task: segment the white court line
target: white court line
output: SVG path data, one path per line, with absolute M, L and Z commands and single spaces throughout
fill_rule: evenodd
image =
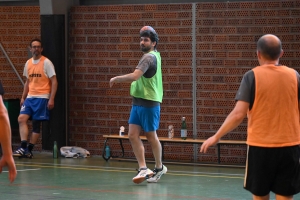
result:
M 42 163 L 36 162 L 33 162 L 29 163 L 15 163 L 18 164 L 25 164 L 23 165 L 29 164 L 27 165 L 34 164 L 50 166 L 54 166 L 71 167 L 80 167 L 87 168 L 104 169 L 121 170 L 130 170 L 135 171 L 135 168 L 117 167 L 109 167 L 91 166 L 83 165 L 65 164 L 56 164 L 46 163 L 40 162 Z M 186 171 L 182 171 L 168 170 L 169 172 L 174 173 L 180 173 L 191 174 L 198 175 L 196 174 L 203 175 L 216 175 L 231 176 L 244 177 L 244 174 L 222 173 L 204 172 Z
M 32 171 L 41 170 L 41 168 L 36 168 L 38 169 L 27 169 L 21 170 L 17 170 L 18 172 L 25 171 Z M 3 171 L 1 172 L 8 173 L 8 171 L 7 171 Z

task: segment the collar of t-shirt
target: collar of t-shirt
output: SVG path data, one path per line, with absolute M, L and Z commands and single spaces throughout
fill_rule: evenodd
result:
M 32 63 L 35 64 L 39 63 L 40 59 L 34 60 L 32 57 Z

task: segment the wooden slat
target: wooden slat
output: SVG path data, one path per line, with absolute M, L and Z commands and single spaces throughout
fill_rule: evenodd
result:
M 164 142 L 168 142 L 185 143 L 202 143 L 206 140 L 202 139 L 189 139 L 183 140 L 180 138 L 175 138 L 171 139 L 167 137 L 159 137 L 159 140 Z M 236 140 L 221 140 L 220 139 L 219 144 L 246 144 L 246 141 Z M 128 135 L 121 136 L 117 135 L 103 135 L 104 138 L 117 139 L 129 139 L 128 136 Z M 148 139 L 144 136 L 140 136 L 141 140 L 146 140 Z

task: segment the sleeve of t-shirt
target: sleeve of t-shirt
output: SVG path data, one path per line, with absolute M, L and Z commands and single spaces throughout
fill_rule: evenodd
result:
M 4 93 L 4 89 L 0 80 L 0 95 L 3 95 Z
M 146 55 L 145 53 L 139 62 L 136 68 L 136 69 L 140 69 L 144 74 L 149 68 L 151 66 L 153 62 L 153 56 L 155 55 L 148 53 Z
M 235 99 L 237 101 L 241 100 L 246 102 L 251 103 L 251 97 L 255 94 L 252 94 L 252 93 L 251 87 L 253 87 L 254 77 L 254 72 L 251 70 L 249 70 L 249 71 L 245 73 L 243 77 L 239 88 L 236 94 Z
M 48 77 L 50 78 L 55 75 L 56 75 L 54 66 L 52 62 L 48 59 L 45 59 L 44 64 L 44 69 Z
M 28 72 L 27 68 L 29 60 L 25 63 L 25 64 L 23 72 L 23 77 L 24 75 L 27 79 L 28 77 Z

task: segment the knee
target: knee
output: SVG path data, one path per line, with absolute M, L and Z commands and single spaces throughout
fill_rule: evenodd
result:
M 19 115 L 18 119 L 18 123 L 21 124 L 27 123 L 27 121 L 29 117 L 25 115 Z
M 159 143 L 159 141 L 157 137 L 156 138 L 156 134 L 147 134 L 146 136 L 149 143 L 152 144 Z
M 135 141 L 139 139 L 139 135 L 138 134 L 134 134 L 130 133 L 129 132 L 128 137 L 130 141 Z

